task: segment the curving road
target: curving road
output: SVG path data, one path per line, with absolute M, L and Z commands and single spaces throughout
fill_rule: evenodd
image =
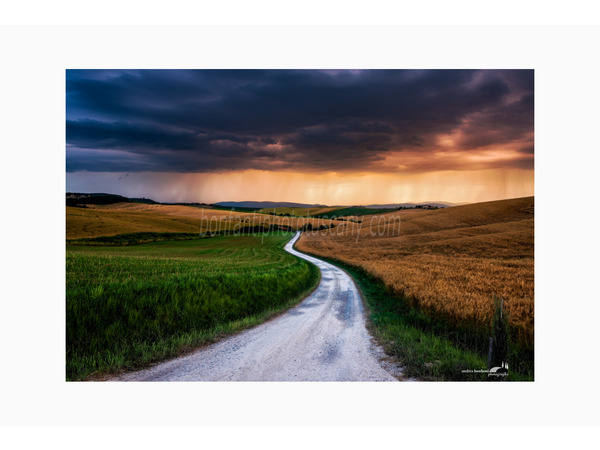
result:
M 147 369 L 115 377 L 113 381 L 395 381 L 402 375 L 391 365 L 380 361 L 384 354 L 375 344 L 366 329 L 362 302 L 358 291 L 351 278 L 342 270 L 328 263 L 296 251 L 293 246 L 301 234 L 297 233 L 286 246 L 285 250 L 318 266 L 321 272 L 321 282 L 315 291 L 300 304 L 274 319 L 185 356 L 162 363 Z M 381 365 L 387 365 L 389 370 L 396 372 L 396 378 Z

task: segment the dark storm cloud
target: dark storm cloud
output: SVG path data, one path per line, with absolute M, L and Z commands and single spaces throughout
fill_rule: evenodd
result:
M 406 151 L 427 153 L 436 150 L 438 136 L 460 132 L 457 141 L 461 150 L 470 151 L 495 145 L 518 144 L 522 150 L 533 146 L 533 71 L 409 70 L 352 71 L 200 70 L 85 71 L 68 70 L 67 78 L 67 170 L 191 172 L 245 169 L 351 170 L 381 170 L 387 154 Z
M 524 139 L 533 145 L 532 136 L 534 124 L 533 119 L 533 94 L 525 94 L 520 99 L 500 108 L 486 108 L 471 115 L 472 121 L 461 128 L 463 136 L 459 141 L 461 148 L 467 150 L 498 144 L 514 142 Z

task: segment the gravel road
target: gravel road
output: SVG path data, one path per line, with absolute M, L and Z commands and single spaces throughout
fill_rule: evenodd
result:
M 401 371 L 385 361 L 383 352 L 373 341 L 365 327 L 365 319 L 360 295 L 351 278 L 342 270 L 328 263 L 296 251 L 293 246 L 300 236 L 298 232 L 285 247 L 286 251 L 315 264 L 321 271 L 321 282 L 315 291 L 300 304 L 274 319 L 182 357 L 161 363 L 150 368 L 117 376 L 111 381 L 396 381 L 402 378 Z

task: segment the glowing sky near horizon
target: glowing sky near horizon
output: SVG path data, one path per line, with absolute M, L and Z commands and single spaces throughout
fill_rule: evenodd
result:
M 146 197 L 162 202 L 192 202 L 215 203 L 221 201 L 272 201 L 335 205 L 358 205 L 413 202 L 446 201 L 458 203 L 487 201 L 528 196 L 534 193 L 533 179 L 528 171 L 516 169 L 489 169 L 485 170 L 428 172 L 421 174 L 351 174 L 327 173 L 317 174 L 272 172 L 251 170 L 236 172 L 202 174 L 188 173 L 147 173 L 75 172 L 70 175 L 68 192 L 115 192 L 130 197 Z
M 106 71 L 67 70 L 67 192 L 105 192 L 135 197 L 148 197 L 161 202 L 278 201 L 340 205 L 436 201 L 473 202 L 526 196 L 534 194 L 533 161 L 533 70 L 431 71 L 404 70 L 366 71 L 267 70 L 261 71 L 184 71 L 176 70 Z

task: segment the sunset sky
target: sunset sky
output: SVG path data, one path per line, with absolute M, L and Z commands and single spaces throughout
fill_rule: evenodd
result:
M 534 195 L 534 86 L 532 70 L 70 70 L 66 72 L 66 172 L 67 192 L 105 192 L 134 197 L 148 197 L 161 202 L 280 201 L 342 205 L 435 201 L 472 202 Z

